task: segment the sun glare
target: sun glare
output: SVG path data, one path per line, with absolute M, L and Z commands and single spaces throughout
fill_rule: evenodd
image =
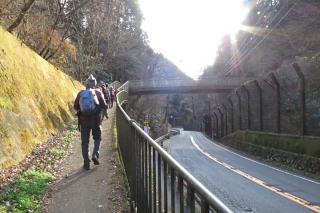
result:
M 138 0 L 144 16 L 143 29 L 147 32 L 151 47 L 157 52 L 161 53 L 179 67 L 184 72 L 191 77 L 195 78 L 199 76 L 204 67 L 213 64 L 216 56 L 216 52 L 222 37 L 226 34 L 230 34 L 232 41 L 235 42 L 237 32 L 240 28 L 241 24 L 247 13 L 247 9 L 243 5 L 243 0 L 223 0 L 219 1 L 209 0 L 142 0 Z

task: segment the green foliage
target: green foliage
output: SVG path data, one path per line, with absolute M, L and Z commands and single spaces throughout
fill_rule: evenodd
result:
M 292 151 L 296 153 L 303 154 L 307 153 L 306 152 L 306 145 L 304 141 L 302 140 L 304 139 L 299 138 L 301 139 L 296 139 L 293 144 Z
M 316 146 L 313 146 L 310 150 L 310 155 L 315 156 L 320 156 L 320 145 Z
M 74 139 L 75 141 L 75 137 L 71 134 L 69 134 L 64 138 L 62 138 L 64 139 L 60 141 L 60 144 L 64 147 L 68 148 L 70 144 Z
M 64 62 L 65 56 L 66 55 L 62 54 L 59 56 L 58 62 L 61 64 Z
M 258 136 L 257 134 L 252 134 L 248 135 L 250 139 L 250 142 L 255 143 L 257 142 Z
M 47 150 L 50 151 L 48 152 L 58 158 L 62 158 L 66 156 L 66 152 L 63 150 L 51 149 Z
M 31 170 L 27 170 L 26 172 L 14 179 L 12 183 L 8 186 L 6 188 L 5 192 L 0 195 L 0 208 L 1 212 L 38 212 L 41 204 L 41 197 L 45 192 L 48 186 L 48 183 L 53 181 L 54 177 L 50 173 L 38 171 Z M 4 204 L 5 202 L 9 202 L 12 208 L 11 210 L 6 210 Z
M 317 66 L 320 66 L 320 53 L 319 53 L 315 54 L 315 55 L 311 57 L 305 56 L 296 56 L 295 59 L 298 60 L 303 60 L 309 63 L 314 64 Z
M 186 96 L 176 94 L 176 95 L 171 96 L 171 95 L 167 98 L 168 102 L 170 105 L 171 110 L 170 111 L 171 115 L 178 119 L 178 123 L 175 123 L 179 125 L 180 125 L 189 123 L 192 118 L 193 114 L 192 106 L 191 105 L 190 100 L 188 100 Z
M 0 205 L 0 212 L 2 213 L 6 213 L 7 212 L 6 209 L 5 205 Z
M 169 96 L 169 103 L 176 109 L 178 109 L 180 106 L 181 101 L 183 100 L 183 96 L 178 94 L 176 94 L 172 96 Z
M 78 125 L 76 124 L 72 124 L 70 127 L 69 132 L 74 133 L 72 132 L 77 132 L 78 130 Z

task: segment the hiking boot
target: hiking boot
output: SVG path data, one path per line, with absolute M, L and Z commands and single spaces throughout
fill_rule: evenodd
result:
M 93 155 L 92 160 L 94 163 L 94 165 L 99 165 L 100 164 L 98 159 L 95 155 L 94 157 Z
M 90 170 L 90 164 L 84 164 L 83 167 L 85 170 Z

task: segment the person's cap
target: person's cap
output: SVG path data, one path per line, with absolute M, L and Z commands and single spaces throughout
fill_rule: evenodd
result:
M 90 75 L 86 81 L 86 85 L 90 87 L 95 87 L 97 85 L 97 81 L 96 80 L 92 74 L 90 74 Z

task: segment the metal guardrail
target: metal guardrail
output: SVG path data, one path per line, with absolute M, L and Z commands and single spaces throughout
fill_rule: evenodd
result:
M 114 89 L 118 89 L 121 85 L 122 84 L 118 81 L 115 81 L 111 83 L 111 84 Z
M 120 91 L 117 95 L 117 102 L 116 121 L 118 133 L 118 140 L 120 156 L 125 170 L 130 190 L 129 195 L 133 206 L 137 212 L 152 212 L 156 213 L 169 212 L 182 212 L 187 211 L 192 212 L 207 212 L 211 211 L 218 212 L 231 212 L 231 210 L 227 207 L 173 158 L 163 149 L 147 134 L 142 130 L 134 120 L 132 120 L 124 110 L 121 103 L 125 102 L 128 95 L 127 89 L 128 83 L 126 83 L 117 89 Z M 196 202 L 196 198 L 200 198 L 200 205 Z
M 126 82 L 119 87 L 118 90 L 120 91 L 124 90 L 128 92 L 129 88 L 129 81 Z
M 172 136 L 174 136 L 180 134 L 180 131 L 178 130 L 171 130 L 170 132 L 156 139 L 155 138 L 155 142 L 159 143 L 157 144 L 160 144 L 161 147 L 163 147 L 163 143 L 166 139 L 167 140 Z

